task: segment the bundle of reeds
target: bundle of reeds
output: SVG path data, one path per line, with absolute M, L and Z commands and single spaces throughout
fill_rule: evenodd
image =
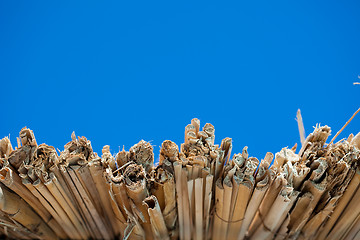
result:
M 13 148 L 7 136 L 0 141 L 0 231 L 3 236 L 16 239 L 119 239 L 276 239 L 360 239 L 360 153 L 360 133 L 334 143 L 325 144 L 332 130 L 327 126 L 316 126 L 314 131 L 306 139 L 300 123 L 302 146 L 298 152 L 293 148 L 284 148 L 276 154 L 268 153 L 261 161 L 249 155 L 247 147 L 231 157 L 232 142 L 230 138 L 223 139 L 220 145 L 215 145 L 215 128 L 208 123 L 201 127 L 199 119 L 193 119 L 185 129 L 185 140 L 181 147 L 169 140 L 163 142 L 160 151 L 159 163 L 154 167 L 154 154 L 152 144 L 142 140 L 127 151 L 123 149 L 113 156 L 109 146 L 103 146 L 101 158 L 92 149 L 90 141 L 83 137 L 71 136 L 72 140 L 60 151 L 45 144 L 37 144 L 33 131 L 27 128 L 21 129 L 17 148 Z

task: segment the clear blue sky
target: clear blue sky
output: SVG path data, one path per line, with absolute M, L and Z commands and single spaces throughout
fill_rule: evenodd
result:
M 360 85 L 353 85 L 360 74 L 360 5 L 358 1 L 233 1 L 207 1 L 203 2 L 169 1 L 83 1 L 0 1 L 0 76 L 1 86 L 0 137 L 10 135 L 14 145 L 21 127 L 26 126 L 34 130 L 38 143 L 46 143 L 60 149 L 68 142 L 72 131 L 91 140 L 94 150 L 100 153 L 103 145 L 109 144 L 114 154 L 124 145 L 127 150 L 141 139 L 152 141 L 157 157 L 162 140 L 170 139 L 179 144 L 183 141 L 184 128 L 193 117 L 198 117 L 204 125 L 208 121 L 216 126 L 216 143 L 226 136 L 233 138 L 234 152 L 239 152 L 245 145 L 249 146 L 250 155 L 262 158 L 267 151 L 276 152 L 285 146 L 291 146 L 300 139 L 295 118 L 298 107 L 302 110 L 306 132 L 310 133 L 316 123 L 330 125 L 335 133 L 360 106 Z M 338 138 L 360 131 L 360 114 Z

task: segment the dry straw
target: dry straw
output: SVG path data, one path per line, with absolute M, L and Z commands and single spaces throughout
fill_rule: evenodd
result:
M 336 138 L 360 110 L 360 108 L 327 144 L 331 131 L 328 126 L 316 126 L 314 131 L 306 137 L 301 112 L 296 113 L 302 149 L 296 152 L 296 144 L 292 149 L 284 148 L 275 155 L 269 152 L 262 160 L 250 156 L 247 147 L 232 156 L 232 139 L 224 138 L 219 145 L 215 143 L 215 127 L 207 122 L 202 128 L 199 119 L 194 119 L 186 126 L 184 143 L 179 147 L 174 142 L 167 140 L 161 145 L 159 165 L 154 166 L 154 154 L 152 144 L 142 140 L 127 151 L 123 149 L 115 155 L 111 154 L 109 146 L 104 146 L 101 157 L 93 152 L 90 141 L 73 133 L 70 141 L 59 154 L 54 148 L 45 144 L 38 145 L 33 132 L 27 128 L 23 128 L 18 139 L 18 145 L 14 150 L 7 136 L 0 141 L 0 231 L 3 236 L 16 239 L 176 239 L 229 239 L 276 239 L 360 239 L 360 171 L 359 167 L 360 153 L 360 133 L 334 143 Z

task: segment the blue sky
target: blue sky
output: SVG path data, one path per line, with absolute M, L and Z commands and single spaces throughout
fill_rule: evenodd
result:
M 46 1 L 1 1 L 0 6 L 0 76 L 1 86 L 0 137 L 10 135 L 14 145 L 20 129 L 25 126 L 34 130 L 38 143 L 46 143 L 60 149 L 68 142 L 72 131 L 91 140 L 94 150 L 100 153 L 103 145 L 109 144 L 114 154 L 124 145 L 127 150 L 141 139 L 152 141 L 157 157 L 162 140 L 170 139 L 179 144 L 183 141 L 184 128 L 194 116 L 199 118 L 202 124 L 209 122 L 215 125 L 216 143 L 225 137 L 233 137 L 234 153 L 248 145 L 250 155 L 262 158 L 267 151 L 276 152 L 286 146 L 292 147 L 295 142 L 300 143 L 295 115 L 298 108 L 302 110 L 306 133 L 310 133 L 316 123 L 327 124 L 333 128 L 333 136 L 360 106 L 360 85 L 353 85 L 360 74 L 360 10 L 358 1 L 243 1 L 207 1 L 203 2 L 147 1 Z M 338 138 L 360 131 L 360 116 L 357 116 Z

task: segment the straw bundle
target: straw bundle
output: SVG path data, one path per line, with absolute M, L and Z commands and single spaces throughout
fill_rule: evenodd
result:
M 199 119 L 194 119 L 185 128 L 185 141 L 180 147 L 169 139 L 162 143 L 158 165 L 154 166 L 154 154 L 152 144 L 143 140 L 131 147 L 128 152 L 124 149 L 113 156 L 108 145 L 103 147 L 101 157 L 93 152 L 90 141 L 73 133 L 70 141 L 61 152 L 45 144 L 37 144 L 33 131 L 27 128 L 21 129 L 17 148 L 13 148 L 8 137 L 0 139 L 0 234 L 9 238 L 20 239 L 173 239 L 275 239 L 360 239 L 360 208 L 358 202 L 360 198 L 360 133 L 334 143 L 325 144 L 332 131 L 328 126 L 316 126 L 314 132 L 305 138 L 303 127 L 299 122 L 302 146 L 296 154 L 296 147 L 283 149 L 274 155 L 269 151 L 261 161 L 249 155 L 247 147 L 231 157 L 232 142 L 230 138 L 223 139 L 220 145 L 215 144 L 215 127 L 208 123 L 201 127 Z

